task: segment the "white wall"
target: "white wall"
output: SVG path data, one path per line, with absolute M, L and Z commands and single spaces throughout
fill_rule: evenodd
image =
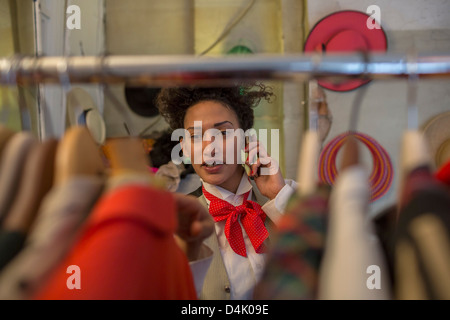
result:
M 103 30 L 103 0 L 70 0 L 66 1 L 48 0 L 37 0 L 35 6 L 37 11 L 38 21 L 38 37 L 37 50 L 39 55 L 54 56 L 101 55 L 104 51 Z M 65 92 L 73 86 L 65 87 L 58 84 L 41 86 L 40 113 L 40 136 L 43 140 L 48 137 L 61 137 L 66 129 L 66 123 Z M 71 29 L 67 28 L 66 24 L 67 18 L 71 15 L 66 15 L 66 9 L 71 5 L 76 5 L 80 7 L 81 29 Z M 97 85 L 79 85 L 90 93 L 98 108 L 102 111 L 103 99 Z
M 106 43 L 105 47 L 108 54 L 115 55 L 157 55 L 194 54 L 194 37 L 193 33 L 194 23 L 194 0 L 166 0 L 162 1 L 132 0 L 128 1 L 118 0 L 105 0 L 106 9 L 105 18 L 105 31 Z M 124 91 L 126 86 L 121 84 L 111 86 L 112 97 L 105 96 L 105 110 L 104 115 L 108 137 L 116 137 L 141 134 L 142 133 L 150 134 L 153 130 L 156 135 L 166 129 L 167 125 L 161 116 L 149 117 L 143 117 L 131 111 L 122 114 L 121 110 L 128 110 Z M 118 107 L 114 101 L 118 102 L 123 107 Z M 150 125 L 152 130 L 146 131 Z

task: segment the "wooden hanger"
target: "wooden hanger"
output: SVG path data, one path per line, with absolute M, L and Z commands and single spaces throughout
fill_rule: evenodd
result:
M 58 146 L 56 153 L 54 179 L 54 185 L 60 185 L 77 176 L 93 176 L 104 177 L 106 168 L 101 155 L 101 151 L 99 146 L 94 140 L 90 133 L 88 128 L 84 126 L 75 126 L 68 128 Z
M 423 166 L 427 166 L 431 168 L 432 163 L 430 154 L 428 148 L 428 146 L 422 132 L 415 130 L 408 130 L 403 133 L 402 141 L 401 158 L 401 173 L 402 179 L 406 176 L 414 169 Z
M 341 160 L 340 171 L 342 171 L 352 166 L 360 164 L 359 163 L 359 153 L 358 142 L 356 138 L 351 134 L 346 138 L 345 144 L 344 142 L 343 152 Z
M 318 130 L 318 110 L 319 104 L 323 102 L 324 92 L 319 88 L 316 80 L 310 80 L 309 91 L 310 100 L 308 108 L 309 120 L 309 128 L 304 134 L 301 147 L 299 151 L 299 162 L 297 172 L 297 180 L 298 184 L 297 193 L 302 196 L 308 195 L 312 193 L 316 190 L 317 180 L 317 164 L 321 147 L 320 134 Z
M 1 158 L 2 153 L 4 149 L 4 148 L 9 140 L 14 134 L 15 132 L 4 126 L 0 124 L 0 160 Z
M 112 179 L 105 190 L 107 192 L 124 184 L 133 183 L 137 183 L 143 185 L 151 186 L 157 189 L 161 189 L 166 190 L 166 183 L 163 177 L 157 176 L 150 172 L 150 159 L 146 153 L 142 142 L 139 138 L 131 137 L 126 137 L 122 138 L 113 138 L 107 140 L 106 145 L 110 167 L 109 175 Z
M 33 146 L 25 163 L 18 193 L 15 198 L 11 209 L 5 219 L 2 228 L 9 230 L 19 231 L 23 233 L 28 233 L 40 206 L 42 200 L 51 188 L 53 183 L 54 167 L 56 152 L 58 141 L 55 139 L 50 139 L 39 144 Z
M 297 192 L 302 196 L 308 195 L 312 193 L 316 190 L 317 180 L 317 165 L 320 149 L 319 133 L 315 130 L 308 130 L 304 135 L 302 145 L 300 149 L 299 159 L 299 164 L 298 168 L 297 177 L 298 187 Z
M 111 175 L 117 175 L 126 172 L 138 173 L 148 175 L 150 163 L 149 158 L 145 153 L 142 143 L 138 138 L 126 137 L 124 138 L 114 138 L 107 141 L 107 145 L 111 169 Z
M 408 77 L 407 90 L 407 129 L 404 133 L 402 139 L 401 146 L 399 184 L 399 189 L 398 194 L 400 198 L 403 192 L 405 180 L 409 173 L 416 168 L 426 166 L 431 169 L 432 165 L 432 161 L 426 140 L 422 132 L 419 128 L 419 110 L 417 101 L 419 78 L 415 72 L 410 72 Z M 411 60 L 409 64 L 415 70 L 417 59 L 414 51 L 410 55 L 409 60 Z M 398 201 L 399 205 L 402 201 Z

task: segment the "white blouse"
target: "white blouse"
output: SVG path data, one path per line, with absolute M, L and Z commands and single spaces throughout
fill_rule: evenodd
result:
M 253 298 L 253 290 L 263 273 L 266 260 L 266 254 L 257 254 L 254 249 L 247 234 L 241 223 L 241 227 L 247 252 L 247 257 L 240 256 L 234 252 L 229 244 L 224 231 L 226 220 L 215 222 L 215 229 L 218 240 L 220 251 L 231 286 L 230 299 L 235 300 L 248 300 Z M 261 207 L 271 221 L 276 224 L 283 212 L 291 195 L 295 192 L 297 185 L 295 181 L 291 180 L 285 180 L 286 184 L 280 191 L 274 199 L 267 202 Z M 253 189 L 247 175 L 243 174 L 241 181 L 235 194 L 220 187 L 202 181 L 203 185 L 208 192 L 217 197 L 226 201 L 235 206 L 240 206 L 243 202 L 244 194 Z M 212 259 L 212 251 L 209 257 L 197 261 L 191 262 L 191 268 L 196 286 L 198 295 L 199 295 L 203 286 L 203 282 Z M 248 199 L 252 198 L 252 192 L 249 192 Z M 210 201 L 206 199 L 208 206 Z

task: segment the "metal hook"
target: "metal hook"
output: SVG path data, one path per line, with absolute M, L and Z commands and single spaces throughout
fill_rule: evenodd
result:
M 318 131 L 318 104 L 320 101 L 315 100 L 317 99 L 310 99 L 308 108 L 309 122 L 309 129 L 313 131 Z M 311 58 L 312 68 L 312 74 L 316 74 L 322 60 L 322 54 L 318 53 L 314 53 Z M 310 98 L 312 97 L 312 93 L 318 86 L 317 80 L 311 80 L 309 88 L 309 94 Z
M 23 60 L 23 56 L 18 54 L 13 57 L 12 69 L 13 67 L 13 78 L 12 80 L 15 84 L 17 88 L 18 92 L 18 101 L 19 109 L 21 117 L 21 122 L 22 130 L 27 131 L 31 131 L 31 117 L 29 109 L 27 108 L 26 101 L 23 90 L 19 85 L 18 76 L 21 64 Z
M 134 131 L 134 129 L 128 124 L 132 122 L 127 111 L 127 109 L 117 98 L 112 92 L 109 86 L 105 80 L 101 82 L 103 88 L 103 92 L 105 92 L 108 97 L 113 103 L 115 106 L 117 111 L 121 114 L 123 119 L 124 119 L 123 124 L 126 131 L 129 136 L 133 137 L 138 136 Z M 107 75 L 105 66 L 105 62 L 108 55 L 105 53 L 100 59 L 100 66 L 99 64 L 101 79 L 103 79 Z
M 62 132 L 64 132 L 66 128 L 66 120 L 67 112 L 66 107 L 67 93 L 71 90 L 71 86 L 69 72 L 69 57 L 67 56 L 61 59 L 57 64 L 56 69 L 57 67 L 57 74 L 63 89 L 63 105 L 61 115 Z M 79 111 L 79 105 L 77 102 L 76 105 L 77 111 Z
M 57 67 L 57 72 L 60 82 L 62 85 L 65 92 L 68 92 L 71 88 L 70 78 L 68 73 L 69 67 L 69 57 L 63 57 L 57 64 L 56 69 Z
M 5 58 L 6 59 L 2 59 L 0 68 L 1 70 L 1 78 L 6 80 L 6 84 L 2 85 L 2 90 L 1 94 L 2 98 L 2 107 L 1 111 L 0 118 L 1 123 L 6 123 L 8 119 L 10 112 L 10 102 L 9 104 L 7 85 L 10 84 L 10 78 L 11 76 L 12 64 L 10 60 Z
M 357 122 L 358 122 L 362 101 L 366 92 L 368 88 L 367 84 L 364 84 L 358 88 L 353 103 L 350 116 L 349 132 L 356 132 Z M 362 80 L 369 80 L 369 75 L 368 71 L 370 60 L 370 56 L 369 52 L 365 51 L 360 51 L 362 59 L 362 63 L 364 64 L 364 69 L 362 75 Z
M 21 125 L 22 130 L 27 131 L 31 131 L 31 120 L 30 113 L 26 105 L 25 98 L 21 89 L 18 82 L 18 75 L 23 57 L 17 54 L 8 59 L 3 60 L 2 63 L 5 67 L 4 69 L 2 65 L 2 77 L 6 79 L 6 84 L 3 88 L 2 93 L 2 108 L 1 119 L 2 123 L 6 123 L 8 119 L 11 109 L 11 104 L 8 98 L 9 96 L 8 92 L 5 87 L 8 85 L 15 85 L 17 89 L 18 93 L 18 97 L 17 101 L 21 117 Z
M 412 50 L 408 55 L 407 60 L 406 67 L 408 75 L 407 90 L 407 125 L 409 130 L 418 130 L 419 125 L 418 122 L 418 109 L 417 98 L 419 77 L 418 72 L 418 59 L 416 51 Z

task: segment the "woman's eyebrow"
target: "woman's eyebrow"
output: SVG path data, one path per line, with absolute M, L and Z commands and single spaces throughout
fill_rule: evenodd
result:
M 231 124 L 233 127 L 233 123 L 229 121 L 225 121 L 217 123 L 216 124 L 215 122 L 214 127 L 217 127 L 227 123 Z
M 215 122 L 214 127 L 218 127 L 224 124 L 228 123 L 232 125 L 233 127 L 233 123 L 227 120 L 222 122 L 216 123 Z M 201 129 L 201 127 L 193 127 L 189 127 L 185 130 L 190 130 L 194 129 L 195 130 L 197 128 L 197 129 Z

